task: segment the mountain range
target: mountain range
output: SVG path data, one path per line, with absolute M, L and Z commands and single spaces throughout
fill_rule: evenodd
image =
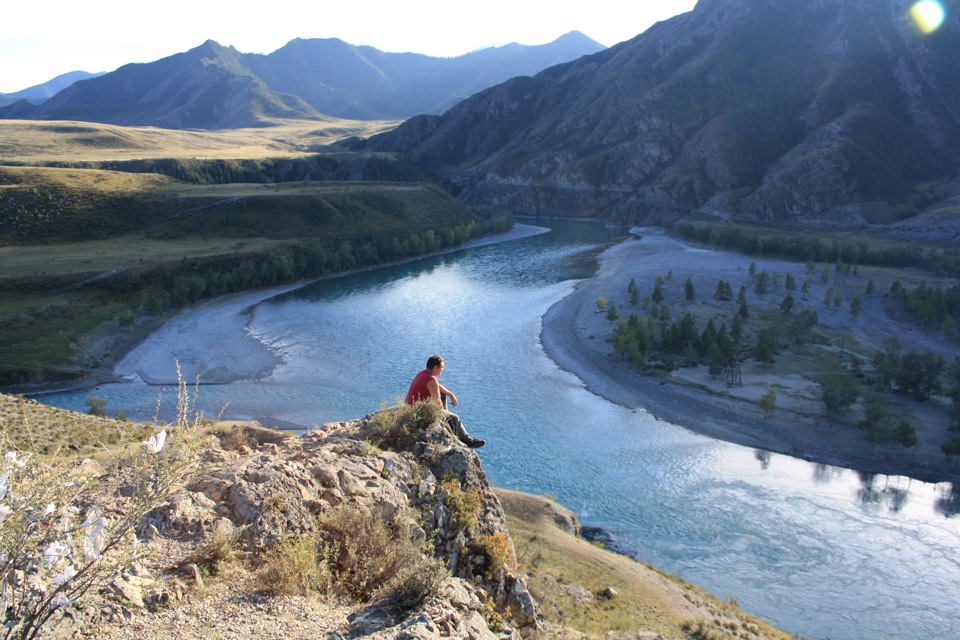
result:
M 598 218 L 628 224 L 666 219 L 692 212 L 783 224 L 811 224 L 841 227 L 892 223 L 941 206 L 960 212 L 960 12 L 952 11 L 938 31 L 925 35 L 910 21 L 908 0 L 700 0 L 693 10 L 657 24 L 634 39 L 528 77 L 518 77 L 482 91 L 440 115 L 420 115 L 354 148 L 395 152 L 447 176 L 460 187 L 460 199 L 519 214 Z
M 20 100 L 28 100 L 35 103 L 43 102 L 64 89 L 79 81 L 103 75 L 103 73 L 91 73 L 83 71 L 72 71 L 58 76 L 46 82 L 16 92 L 5 94 L 0 94 L 0 106 L 14 103 Z
M 126 65 L 113 72 L 72 84 L 39 105 L 23 100 L 0 108 L 0 119 L 75 120 L 124 125 L 141 125 L 180 129 L 190 128 L 222 129 L 265 125 L 278 118 L 319 119 L 329 117 L 370 120 L 403 119 L 421 113 L 437 113 L 480 90 L 517 75 L 532 75 L 550 66 L 601 50 L 605 47 L 576 31 L 538 47 L 515 44 L 485 49 L 449 59 L 410 53 L 386 53 L 372 47 L 351 45 L 338 39 L 296 39 L 269 55 L 245 54 L 210 40 L 193 49 L 151 63 Z

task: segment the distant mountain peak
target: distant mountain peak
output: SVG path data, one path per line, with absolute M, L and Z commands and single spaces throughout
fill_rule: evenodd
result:
M 44 83 L 37 85 L 12 93 L 4 94 L 8 99 L 13 101 L 20 100 L 28 100 L 35 103 L 44 101 L 78 81 L 98 77 L 105 74 L 103 72 L 93 73 L 78 70 L 69 72 L 59 75 L 52 79 Z
M 231 128 L 266 124 L 277 118 L 319 119 L 322 114 L 350 119 L 402 119 L 419 113 L 443 111 L 460 99 L 513 76 L 534 74 L 551 65 L 603 49 L 601 44 L 566 37 L 552 44 L 498 51 L 495 56 L 482 52 L 455 58 L 436 58 L 419 54 L 385 53 L 373 47 L 349 44 L 337 38 L 317 39 L 296 38 L 271 54 L 245 54 L 211 39 L 189 50 L 151 63 L 129 64 L 89 82 L 71 86 L 40 106 L 21 102 L 0 108 L 0 118 L 68 119 L 130 125 L 150 125 L 173 128 Z

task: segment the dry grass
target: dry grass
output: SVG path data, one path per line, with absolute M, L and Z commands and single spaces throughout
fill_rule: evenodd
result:
M 231 159 L 288 156 L 310 153 L 314 148 L 350 136 L 367 136 L 395 126 L 395 122 L 367 122 L 331 119 L 325 122 L 311 121 L 279 121 L 272 127 L 216 131 L 187 131 L 162 129 L 151 127 L 125 127 L 87 122 L 0 120 L 0 156 L 7 162 L 33 163 L 55 161 L 94 161 L 154 158 L 206 158 Z
M 259 576 L 260 582 L 265 590 L 275 595 L 309 596 L 319 593 L 328 593 L 332 591 L 332 576 L 328 565 L 318 557 L 317 542 L 316 537 L 287 538 L 267 552 L 264 565 Z
M 217 575 L 231 562 L 238 558 L 240 538 L 243 528 L 235 528 L 229 520 L 223 519 L 214 523 L 212 529 L 206 533 L 203 540 L 198 548 L 188 556 L 187 561 L 194 563 L 209 575 Z
M 497 493 L 507 514 L 509 531 L 516 547 L 521 572 L 530 573 L 529 583 L 549 622 L 577 630 L 589 639 L 604 639 L 623 634 L 635 635 L 642 632 L 654 632 L 667 639 L 679 640 L 690 637 L 733 638 L 743 640 L 786 640 L 793 637 L 743 612 L 736 607 L 704 593 L 684 582 L 624 556 L 613 553 L 564 531 L 556 525 L 551 504 L 546 498 L 499 489 Z M 608 587 L 617 593 L 611 599 L 602 595 Z
M 79 456 L 106 455 L 109 451 L 122 443 L 139 442 L 149 437 L 156 428 L 150 424 L 136 424 L 120 420 L 69 411 L 46 405 L 18 396 L 0 394 L 0 430 L 8 436 L 17 449 L 52 456 Z
M 396 451 L 402 451 L 410 447 L 424 430 L 436 424 L 442 419 L 440 406 L 436 403 L 427 401 L 419 402 L 411 406 L 399 399 L 393 406 L 383 408 L 372 416 L 372 421 L 375 427 L 375 433 L 371 441 L 375 446 Z
M 261 586 L 270 593 L 288 595 L 321 595 L 331 598 L 346 596 L 356 602 L 380 601 L 389 607 L 402 610 L 415 606 L 437 591 L 441 583 L 448 575 L 441 561 L 419 548 L 413 537 L 409 522 L 398 520 L 386 522 L 355 505 L 345 504 L 321 516 L 318 521 L 321 531 L 320 535 L 286 539 L 269 551 L 259 578 Z
M 63 244 L 0 247 L 0 259 L 3 263 L 0 276 L 7 277 L 65 274 L 80 272 L 94 272 L 116 269 L 137 268 L 189 259 L 238 253 L 250 253 L 262 251 L 281 245 L 284 241 L 261 238 L 245 238 L 241 240 L 225 238 L 206 239 L 190 238 L 167 241 L 138 237 L 122 237 Z

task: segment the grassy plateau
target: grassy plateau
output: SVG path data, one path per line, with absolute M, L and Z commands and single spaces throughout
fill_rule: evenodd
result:
M 442 188 L 399 159 L 381 155 L 317 153 L 324 145 L 346 136 L 371 134 L 392 123 L 288 123 L 271 128 L 214 132 L 130 128 L 88 123 L 4 121 L 0 125 L 0 334 L 0 386 L 58 383 L 101 375 L 111 360 L 171 312 L 197 301 L 228 293 L 261 288 L 413 257 L 510 225 L 507 220 L 461 205 Z M 106 351 L 100 338 L 108 333 L 112 338 Z

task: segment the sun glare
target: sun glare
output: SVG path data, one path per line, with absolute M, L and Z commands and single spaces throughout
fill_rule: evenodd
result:
M 931 33 L 941 26 L 945 17 L 945 11 L 941 3 L 936 0 L 922 0 L 913 5 L 910 11 L 911 17 L 923 33 Z

